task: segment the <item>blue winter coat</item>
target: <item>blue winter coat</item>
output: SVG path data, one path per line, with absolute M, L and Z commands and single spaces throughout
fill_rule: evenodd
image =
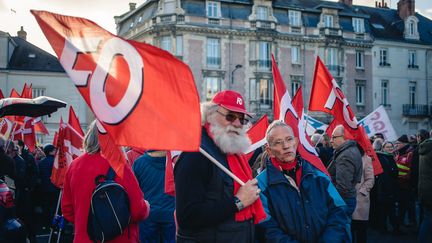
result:
M 351 242 L 350 221 L 345 212 L 346 205 L 327 175 L 318 170 L 308 162 L 298 157 L 301 161 L 302 165 L 302 176 L 299 191 L 293 180 L 290 182 L 278 169 L 274 167 L 270 161 L 267 161 L 265 170 L 257 176 L 259 186 L 262 191 L 261 196 L 261 200 L 267 214 L 267 218 L 257 226 L 257 234 L 261 242 L 330 242 L 334 243 L 343 242 Z

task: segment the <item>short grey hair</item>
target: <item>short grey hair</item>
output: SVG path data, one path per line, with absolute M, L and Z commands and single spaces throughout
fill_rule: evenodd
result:
M 209 122 L 209 117 L 214 114 L 217 110 L 219 106 L 217 104 L 210 102 L 203 102 L 205 103 L 201 103 L 201 125 L 203 125 L 208 122 Z
M 266 131 L 266 140 L 268 144 L 270 141 L 270 133 L 274 128 L 279 127 L 285 127 L 289 129 L 291 134 L 294 136 L 294 134 L 293 129 L 282 120 L 275 120 L 269 125 Z
M 84 150 L 89 154 L 95 154 L 99 152 L 100 151 L 100 147 L 98 137 L 98 130 L 96 124 L 96 120 L 95 120 L 89 125 L 88 130 L 84 137 L 83 146 Z

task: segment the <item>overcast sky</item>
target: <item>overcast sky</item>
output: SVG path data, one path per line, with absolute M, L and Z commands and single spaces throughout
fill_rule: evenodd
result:
M 0 31 L 7 32 L 14 37 L 22 25 L 27 33 L 27 40 L 33 44 L 53 54 L 53 52 L 35 19 L 30 13 L 29 9 L 44 10 L 61 14 L 83 17 L 93 21 L 109 31 L 115 34 L 115 25 L 113 17 L 125 13 L 129 8 L 129 2 L 136 2 L 138 7 L 146 0 L 133 0 L 129 1 L 115 0 L 0 0 Z M 432 0 L 416 0 L 416 11 L 432 19 Z M 374 6 L 375 1 L 371 0 L 354 0 L 354 4 Z M 396 8 L 397 0 L 391 0 L 391 5 L 394 10 Z

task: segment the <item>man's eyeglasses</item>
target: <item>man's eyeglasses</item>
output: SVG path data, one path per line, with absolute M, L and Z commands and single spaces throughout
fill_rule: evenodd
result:
M 295 141 L 294 137 L 286 137 L 285 139 L 281 139 L 277 140 L 274 142 L 273 141 L 273 146 L 275 146 L 282 147 L 285 143 L 290 144 Z
M 335 139 L 339 137 L 343 137 L 345 135 L 332 135 L 332 137 L 330 138 Z
M 217 111 L 220 115 L 224 116 L 227 121 L 229 122 L 233 122 L 237 119 L 239 119 L 240 123 L 243 125 L 247 124 L 248 123 L 248 119 L 246 119 L 244 114 L 240 113 L 232 113 L 230 112 L 226 114 L 223 113 L 218 110 Z

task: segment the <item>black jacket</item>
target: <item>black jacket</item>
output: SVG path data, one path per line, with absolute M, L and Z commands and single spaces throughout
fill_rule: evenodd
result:
M 328 167 L 328 171 L 336 188 L 342 197 L 343 198 L 356 198 L 356 190 L 355 185 L 361 181 L 362 171 L 362 160 L 360 152 L 357 146 L 355 141 L 348 140 L 334 151 L 333 160 Z
M 419 145 L 419 177 L 418 192 L 420 201 L 424 207 L 432 208 L 432 139 L 428 139 L 424 141 Z
M 236 222 L 234 218 L 236 211 L 233 191 L 234 187 L 233 180 L 203 155 L 198 152 L 185 152 L 180 155 L 174 170 L 174 174 L 176 194 L 176 213 L 178 225 L 178 229 L 177 242 L 229 242 L 244 243 L 253 242 L 254 236 L 254 226 L 251 220 L 240 222 Z M 202 135 L 201 147 L 227 168 L 229 168 L 226 157 L 214 143 L 203 128 Z
M 383 173 L 377 176 L 375 180 L 375 189 L 377 200 L 381 202 L 392 202 L 396 200 L 398 189 L 398 169 L 393 155 L 388 153 L 382 152 L 377 152 L 378 158 L 383 169 Z

